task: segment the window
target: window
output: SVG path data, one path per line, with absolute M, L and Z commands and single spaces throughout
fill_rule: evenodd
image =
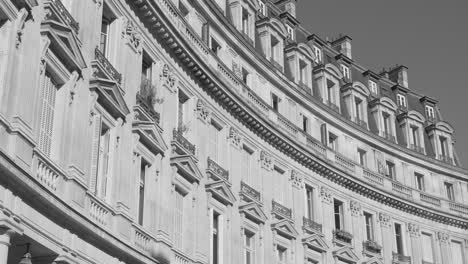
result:
M 279 63 L 281 66 L 280 61 L 280 51 L 281 53 L 280 41 L 276 38 L 273 36 L 271 36 L 271 41 L 272 59 L 273 61 Z
M 451 250 L 452 260 L 451 264 L 466 264 L 466 262 L 464 260 L 464 255 L 463 251 L 464 251 L 462 243 L 457 241 L 452 240 L 451 243 Z
M 328 145 L 332 150 L 337 151 L 338 151 L 338 143 L 337 136 L 331 133 L 329 133 L 328 140 Z
M 445 190 L 446 194 L 448 200 L 454 201 L 455 199 L 453 184 L 445 182 L 444 185 Z
M 50 157 L 52 143 L 53 125 L 55 113 L 56 96 L 58 88 L 58 86 L 46 70 L 44 75 L 41 78 L 41 110 L 40 123 L 39 142 L 38 147 L 45 155 Z
M 253 233 L 246 230 L 244 232 L 244 263 L 247 264 L 253 264 L 254 262 L 254 235 Z
M 259 1 L 260 11 L 260 13 L 264 16 L 268 15 L 267 14 L 266 4 L 262 1 Z
M 425 107 L 426 115 L 428 119 L 434 119 L 435 117 L 434 107 L 427 105 Z
M 366 151 L 358 148 L 357 153 L 358 151 L 358 160 L 360 165 L 364 167 L 368 166 L 367 165 L 367 160 L 366 153 L 367 155 Z
M 271 96 L 272 102 L 272 106 L 275 111 L 279 111 L 279 98 L 276 94 L 272 93 Z
M 366 239 L 369 241 L 373 241 L 374 239 L 374 230 L 373 219 L 373 215 L 369 213 L 365 212 L 364 213 L 365 222 L 366 228 Z
M 183 16 L 186 20 L 188 15 L 189 15 L 189 11 L 187 7 L 181 2 L 183 1 L 178 1 L 179 5 L 179 9 L 182 16 L 182 18 Z
M 105 3 L 104 5 L 101 25 L 100 42 L 99 48 L 106 58 L 109 58 L 109 52 L 110 34 L 112 25 L 116 18 L 111 12 L 109 8 Z
M 242 33 L 250 39 L 250 19 L 251 21 L 250 15 L 247 9 L 246 8 L 242 8 Z
M 308 66 L 306 62 L 302 60 L 299 60 L 299 84 L 307 86 L 308 84 Z
M 320 48 L 316 46 L 313 46 L 313 51 L 315 55 L 316 59 L 315 58 L 316 63 L 320 63 L 322 60 L 322 52 Z
M 314 194 L 314 190 L 312 187 L 308 186 L 306 186 L 306 207 L 307 205 L 306 212 L 306 217 L 311 220 L 315 219 L 314 218 L 314 197 L 313 199 Z
M 341 201 L 334 199 L 334 214 L 335 228 L 336 230 L 340 230 L 344 229 L 344 217 L 343 204 Z
M 274 184 L 275 192 L 275 201 L 279 202 L 281 204 L 286 206 L 286 195 L 287 189 L 286 191 L 287 186 L 289 186 L 283 170 L 275 166 L 273 170 L 274 176 L 273 178 L 276 184 Z
M 448 151 L 447 138 L 442 136 L 439 136 L 440 147 L 441 151 L 440 153 L 443 158 L 448 157 Z
M 386 176 L 391 179 L 394 179 L 396 175 L 395 175 L 396 173 L 395 168 L 395 164 L 390 161 L 386 161 Z
M 341 70 L 344 78 L 349 79 L 350 79 L 350 70 L 348 66 L 342 64 L 341 66 Z
M 149 165 L 146 161 L 142 159 L 140 165 L 139 181 L 138 196 L 138 212 L 137 221 L 139 225 L 143 225 L 144 213 L 145 190 L 146 174 L 146 170 Z
M 306 133 L 310 132 L 309 131 L 309 122 L 308 118 L 304 115 L 302 115 L 302 130 Z
M 185 196 L 181 191 L 176 188 L 175 193 L 174 219 L 174 243 L 177 249 L 182 249 L 183 243 L 184 215 L 184 196 Z
M 383 111 L 382 117 L 383 115 L 383 136 L 387 139 L 393 141 L 394 141 L 393 133 L 392 132 L 391 117 L 388 113 L 384 112 Z
M 423 264 L 424 262 L 429 263 L 433 263 L 434 257 L 433 258 L 434 253 L 433 248 L 433 242 L 432 235 L 430 234 L 422 233 L 422 254 Z
M 209 156 L 210 158 L 215 161 L 219 164 L 220 160 L 219 145 L 219 138 L 221 127 L 212 120 L 211 121 L 209 128 L 209 147 L 210 145 Z
M 370 79 L 369 84 L 370 90 L 373 95 L 378 95 L 378 92 L 377 83 L 371 80 Z
M 288 34 L 287 38 L 291 39 L 289 40 L 293 40 L 295 39 L 294 36 L 294 30 L 290 25 L 286 24 L 286 29 Z
M 410 127 L 411 131 L 412 144 L 413 144 L 415 149 L 419 147 L 420 147 L 420 141 L 419 128 L 416 126 L 412 126 Z
M 220 44 L 216 41 L 216 39 L 211 36 L 210 37 L 210 48 L 216 55 L 220 55 L 218 53 L 221 49 L 221 48 Z
M 402 255 L 404 255 L 403 246 L 403 237 L 401 224 L 397 223 L 394 223 L 395 240 L 396 244 L 396 253 Z
M 220 263 L 220 259 L 219 250 L 221 248 L 220 235 L 221 230 L 220 229 L 220 222 L 221 218 L 220 214 L 214 211 L 213 210 L 212 219 L 212 228 L 211 226 L 212 233 L 212 253 L 211 258 L 212 256 L 212 262 L 210 262 L 214 264 L 218 264 Z
M 405 96 L 401 94 L 397 94 L 397 102 L 400 107 L 404 107 L 404 109 L 407 105 L 406 104 L 406 98 Z
M 355 105 L 356 117 L 356 121 L 358 121 L 358 122 L 362 120 L 362 112 L 361 114 L 362 108 L 361 110 L 362 106 L 362 100 L 359 98 L 355 97 Z
M 244 68 L 242 68 L 242 79 L 245 84 L 249 87 L 251 87 L 251 73 L 250 75 L 249 71 Z
M 187 120 L 184 119 L 188 118 L 185 116 L 187 111 L 187 105 L 188 97 L 180 90 L 179 89 L 178 102 L 178 125 L 179 129 L 183 128 L 186 123 Z
M 287 248 L 283 247 L 279 245 L 278 244 L 276 249 L 277 255 L 277 259 L 279 263 L 284 264 L 282 263 L 287 263 Z
M 253 182 L 253 176 L 251 171 L 252 169 L 252 157 L 253 151 L 246 146 L 244 145 L 242 149 L 242 173 L 242 177 L 248 185 L 252 186 L 256 186 Z
M 98 168 L 97 181 L 96 179 L 97 184 L 96 186 L 95 193 L 98 197 L 103 198 L 107 200 L 108 196 L 107 195 L 109 166 L 110 146 L 110 127 L 103 122 L 101 124 L 101 131 L 99 139 L 99 149 Z
M 326 94 L 327 92 L 327 98 L 329 103 L 334 103 L 335 101 L 334 90 L 335 92 L 334 86 L 335 88 L 335 83 L 332 81 L 328 79 L 326 81 L 327 85 L 327 89 Z
M 425 191 L 424 177 L 425 176 L 419 173 L 415 173 L 416 188 L 417 189 L 421 191 Z
M 153 82 L 151 82 L 153 78 L 152 77 L 152 68 L 153 62 L 149 56 L 145 51 L 143 51 L 142 62 L 142 80 L 144 81 L 148 81 L 150 85 Z

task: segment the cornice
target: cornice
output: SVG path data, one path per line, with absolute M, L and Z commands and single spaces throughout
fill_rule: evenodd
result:
M 207 61 L 202 59 L 187 47 L 192 46 L 181 36 L 177 27 L 169 22 L 175 18 L 167 17 L 173 6 L 166 0 L 132 0 L 137 15 L 148 28 L 153 28 L 152 33 L 188 74 L 196 80 L 202 89 L 222 106 L 236 119 L 243 124 L 255 134 L 274 147 L 297 162 L 327 179 L 355 192 L 386 205 L 417 216 L 464 229 L 468 229 L 468 219 L 458 217 L 449 213 L 436 210 L 420 205 L 414 204 L 386 191 L 376 189 L 368 183 L 332 165 L 325 157 L 321 157 L 297 142 L 284 132 L 279 130 L 267 117 L 263 116 L 243 99 L 238 91 L 234 91 L 220 78 L 219 74 L 213 71 Z M 154 5 L 157 1 L 160 8 L 151 7 L 152 13 L 148 14 L 148 5 Z M 222 62 L 217 61 L 218 65 Z

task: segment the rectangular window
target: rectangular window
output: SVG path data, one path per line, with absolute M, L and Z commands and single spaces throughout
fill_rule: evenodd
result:
M 303 119 L 302 117 L 302 128 L 305 133 L 308 133 L 309 131 L 309 122 L 308 118 L 304 115 L 302 115 Z
M 280 49 L 281 49 L 279 40 L 272 36 L 271 35 L 271 40 L 272 60 L 277 63 L 281 65 L 280 60 Z
M 328 145 L 332 150 L 337 151 L 338 151 L 338 141 L 337 143 L 338 139 L 337 136 L 329 132 L 328 141 Z
M 454 201 L 455 199 L 453 184 L 445 182 L 444 185 L 445 190 L 446 194 L 448 200 Z
M 386 163 L 386 176 L 391 179 L 395 179 L 396 173 L 395 168 L 395 164 L 392 162 L 387 160 Z
M 283 247 L 279 245 L 278 244 L 276 249 L 277 253 L 277 258 L 278 262 L 282 264 L 287 263 L 287 248 Z
M 41 77 L 41 106 L 40 127 L 38 147 L 45 155 L 49 157 L 51 153 L 52 139 L 53 129 L 53 125 L 55 114 L 56 95 L 58 86 L 47 72 Z
M 343 204 L 341 201 L 334 199 L 334 213 L 335 229 L 338 230 L 342 230 L 344 227 L 344 217 Z
M 107 200 L 107 194 L 109 166 L 110 146 L 110 127 L 103 122 L 101 124 L 101 132 L 99 140 L 99 152 L 98 165 L 97 184 L 96 195 Z
M 220 43 L 219 45 L 218 41 L 211 36 L 210 35 L 210 40 L 209 45 L 211 50 L 217 55 L 219 55 L 218 53 L 221 48 Z
M 362 108 L 361 110 L 362 106 L 362 100 L 360 99 L 355 97 L 355 105 L 356 117 L 356 121 L 358 121 L 358 123 L 361 119 L 362 121 L 362 112 L 361 114 Z
M 359 161 L 358 159 L 360 165 L 364 167 L 368 166 L 367 165 L 367 160 L 366 153 L 367 155 L 366 151 L 358 148 L 357 153 L 358 151 L 358 157 Z
M 444 158 L 448 156 L 448 151 L 447 138 L 442 136 L 439 136 L 440 147 L 441 151 L 441 156 Z
M 306 62 L 302 60 L 299 60 L 299 84 L 302 86 L 307 86 L 308 84 L 308 66 Z
M 220 214 L 214 211 L 213 210 L 212 223 L 212 263 L 215 264 L 220 264 L 219 260 L 221 256 L 219 254 L 219 249 L 221 248 L 220 237 L 219 238 L 220 232 Z
M 314 218 L 314 190 L 312 187 L 308 186 L 306 186 L 306 207 L 307 205 L 306 211 L 306 215 L 308 219 L 313 220 Z
M 286 28 L 287 30 L 288 36 L 287 36 L 289 39 L 294 41 L 295 37 L 294 39 L 294 30 L 290 25 L 286 24 Z
M 466 262 L 464 262 L 463 244 L 461 242 L 453 241 L 453 239 L 451 245 L 451 250 L 452 260 L 451 264 L 466 264 Z
M 278 112 L 279 110 L 279 98 L 276 94 L 272 93 L 271 96 L 272 106 L 274 110 Z
M 242 8 L 242 33 L 249 38 L 250 38 L 250 33 L 249 35 L 250 29 L 250 15 L 247 9 L 246 8 Z
M 174 193 L 175 193 L 174 219 L 174 243 L 177 249 L 182 249 L 183 242 L 184 216 L 184 197 L 185 195 L 177 189 L 176 189 Z
M 180 90 L 179 89 L 178 102 L 178 127 L 179 129 L 183 128 L 186 123 L 187 120 L 184 119 L 188 117 L 185 117 L 187 110 L 187 105 L 188 97 Z
M 256 185 L 253 182 L 252 171 L 251 173 L 252 167 L 252 157 L 253 151 L 246 146 L 244 145 L 242 149 L 242 167 L 241 165 L 242 171 L 242 177 L 245 182 L 249 185 L 253 187 Z
M 254 233 L 253 233 L 246 230 L 244 232 L 244 263 L 247 264 L 254 264 Z
M 210 149 L 209 157 L 213 160 L 217 162 L 219 165 L 220 161 L 220 152 L 219 154 L 220 149 L 219 145 L 220 141 L 219 138 L 221 127 L 212 120 L 211 121 L 209 128 L 209 137 L 208 137 Z
M 322 52 L 320 48 L 316 46 L 313 46 L 313 50 L 316 58 L 315 59 L 316 63 L 320 63 L 322 60 Z
M 432 235 L 430 234 L 422 233 L 421 237 L 422 239 L 422 256 L 423 262 L 432 263 L 433 263 L 434 257 L 433 258 L 434 253 L 433 248 L 433 242 Z
M 349 79 L 350 79 L 350 70 L 348 66 L 342 64 L 341 66 L 341 70 L 344 78 Z
M 427 105 L 425 107 L 426 115 L 428 118 L 429 119 L 434 119 L 435 117 L 434 107 Z
M 250 82 L 251 76 L 249 72 L 249 71 L 244 68 L 242 68 L 242 79 L 245 84 L 249 87 L 251 87 L 251 83 Z
M 102 18 L 101 24 L 100 41 L 99 48 L 106 58 L 109 58 L 109 49 L 110 37 L 111 27 L 116 18 L 112 13 L 107 4 L 104 4 Z
M 425 191 L 424 176 L 424 175 L 417 173 L 415 173 L 416 188 L 421 191 Z
M 366 237 L 368 241 L 374 241 L 374 230 L 373 219 L 373 215 L 369 213 L 365 212 L 364 213 L 365 222 L 366 228 Z
M 138 214 L 137 221 L 139 225 L 143 225 L 145 200 L 145 190 L 146 174 L 146 170 L 149 165 L 146 161 L 142 159 L 140 165 L 139 181 L 138 198 Z
M 414 145 L 415 148 L 420 147 L 420 141 L 419 136 L 420 138 L 419 132 L 419 128 L 415 126 L 411 126 L 411 133 L 412 141 Z
M 384 127 L 383 128 L 384 135 L 387 139 L 391 134 L 391 129 L 390 116 L 389 114 L 384 112 L 382 115 L 383 115 L 383 123 Z
M 395 223 L 394 226 L 395 237 L 396 247 L 396 253 L 402 255 L 404 255 L 403 246 L 403 237 L 401 224 L 397 223 Z
M 263 1 L 259 1 L 260 11 L 260 13 L 264 16 L 268 15 L 267 14 L 266 6 L 264 2 Z
M 142 62 L 142 79 L 143 81 L 147 81 L 150 84 L 152 84 L 152 69 L 153 61 L 145 51 L 143 51 Z
M 401 94 L 397 94 L 397 102 L 400 107 L 406 107 L 406 98 L 405 96 Z
M 376 82 L 370 80 L 369 82 L 370 92 L 374 95 L 378 95 L 378 91 L 377 84 Z

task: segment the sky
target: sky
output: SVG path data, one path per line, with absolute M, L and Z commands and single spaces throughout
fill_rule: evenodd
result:
M 329 37 L 330 41 L 341 33 L 352 37 L 352 53 L 354 61 L 376 72 L 380 72 L 382 68 L 400 64 L 408 66 L 409 89 L 437 99 L 443 118 L 454 127 L 457 153 L 464 168 L 468 168 L 468 85 L 467 81 L 468 73 L 468 0 L 394 0 L 390 1 L 376 0 L 298 0 L 297 7 L 297 18 L 306 29 L 324 38 Z

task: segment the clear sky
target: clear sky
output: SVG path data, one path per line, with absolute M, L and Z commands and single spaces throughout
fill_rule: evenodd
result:
M 409 88 L 437 99 L 444 119 L 454 127 L 457 152 L 461 160 L 463 167 L 468 168 L 468 86 L 467 82 L 468 72 L 468 0 L 395 0 L 389 1 L 373 0 L 298 0 L 297 7 L 297 17 L 304 27 L 310 31 L 324 38 L 328 36 L 331 39 L 342 33 L 348 35 L 352 38 L 353 59 L 362 65 L 378 73 L 384 67 L 400 64 L 408 67 Z

